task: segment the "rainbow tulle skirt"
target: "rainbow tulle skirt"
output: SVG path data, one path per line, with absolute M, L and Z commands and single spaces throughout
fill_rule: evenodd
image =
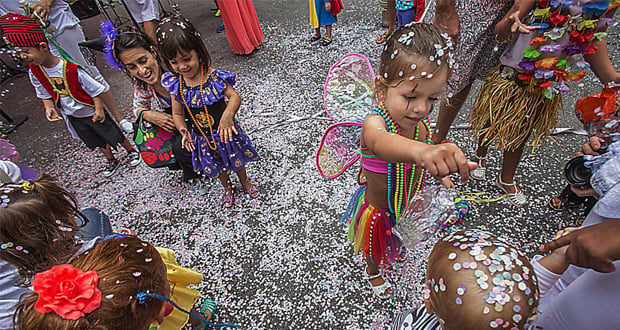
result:
M 397 235 L 392 233 L 392 229 L 396 223 L 394 215 L 387 210 L 377 209 L 368 203 L 365 197 L 365 192 L 366 186 L 363 186 L 356 191 L 340 221 L 349 223 L 348 239 L 353 245 L 356 254 L 361 252 L 364 258 L 371 256 L 377 264 L 384 266 L 388 266 L 398 258 L 402 245 L 402 241 Z

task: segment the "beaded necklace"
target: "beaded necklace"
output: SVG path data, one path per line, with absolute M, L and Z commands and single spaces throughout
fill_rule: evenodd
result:
M 387 170 L 388 203 L 390 212 L 398 219 L 403 208 L 407 206 L 410 196 L 414 195 L 422 189 L 426 182 L 426 168 L 420 175 L 414 191 L 413 188 L 413 183 L 417 166 L 412 163 L 411 174 L 407 184 L 406 179 L 405 163 L 388 163 Z M 381 102 L 378 107 L 374 107 L 373 111 L 380 115 L 384 120 L 390 133 L 395 133 L 401 136 L 400 127 L 393 119 Z M 422 123 L 426 129 L 428 135 L 430 136 L 431 132 L 428 117 L 422 120 Z M 414 140 L 417 140 L 419 135 L 419 125 L 416 125 Z
M 184 79 L 182 75 L 180 75 L 180 89 L 181 97 L 186 108 L 195 126 L 203 136 L 206 140 L 207 144 L 211 150 L 217 150 L 217 143 L 212 135 L 212 141 L 209 141 L 209 139 L 204 132 L 201 127 L 197 122 L 192 112 L 189 107 L 184 95 L 186 94 L 183 88 L 184 84 Z M 205 110 L 208 124 L 210 132 L 214 132 L 213 131 L 211 120 L 207 107 L 205 104 L 203 96 L 203 84 L 204 72 L 202 64 L 200 68 L 201 72 L 200 83 L 200 95 L 204 110 Z

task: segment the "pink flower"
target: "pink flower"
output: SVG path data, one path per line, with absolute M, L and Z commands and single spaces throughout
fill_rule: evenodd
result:
M 97 287 L 99 277 L 95 271 L 91 271 L 85 272 L 68 264 L 64 264 L 53 267 L 49 270 L 35 275 L 32 285 L 35 291 L 39 296 L 35 304 L 35 310 L 42 313 L 47 313 L 53 311 L 61 317 L 65 319 L 75 320 L 100 307 L 101 303 L 101 292 Z

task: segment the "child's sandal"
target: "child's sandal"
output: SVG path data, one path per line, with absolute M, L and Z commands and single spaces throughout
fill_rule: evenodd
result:
M 379 273 L 375 275 L 369 275 L 366 268 L 365 268 L 363 277 L 368 283 L 373 291 L 374 295 L 382 299 L 388 299 L 392 294 L 392 287 L 390 283 L 383 277 L 383 274 L 380 270 Z M 376 279 L 379 278 L 383 278 L 384 283 L 376 286 L 372 284 L 372 280 Z
M 224 193 L 222 199 L 222 206 L 226 208 L 230 208 L 233 206 L 234 202 L 234 190 L 232 186 L 228 186 L 230 187 L 224 187 Z
M 249 179 L 245 181 L 245 184 L 249 184 L 250 185 L 249 188 L 244 187 L 245 192 L 253 199 L 257 197 L 258 196 L 260 191 L 258 187 L 249 181 Z
M 215 318 L 215 314 L 217 306 L 215 302 L 211 299 L 205 299 L 199 310 L 200 313 L 204 316 L 207 321 L 209 321 Z M 196 330 L 200 330 L 207 329 L 211 325 L 204 323 L 206 322 L 202 322 L 202 323 L 194 328 Z M 207 318 L 206 312 L 209 311 L 210 314 Z

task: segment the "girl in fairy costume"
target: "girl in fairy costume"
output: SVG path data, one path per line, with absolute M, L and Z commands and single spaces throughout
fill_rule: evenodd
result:
M 476 165 L 467 162 L 462 152 L 456 145 L 448 143 L 434 146 L 430 141 L 430 130 L 427 117 L 442 94 L 443 88 L 450 74 L 452 43 L 450 37 L 429 24 L 411 24 L 400 28 L 390 37 L 381 56 L 379 76 L 374 79 L 374 93 L 378 104 L 363 122 L 360 138 L 362 174 L 366 182 L 354 195 L 342 220 L 350 222 L 349 237 L 356 253 L 361 252 L 366 262 L 364 277 L 369 283 L 375 295 L 385 300 L 392 294 L 391 284 L 384 278 L 380 269 L 387 266 L 399 257 L 402 242 L 391 230 L 412 196 L 422 189 L 425 183 L 427 171 L 448 188 L 454 185 L 446 175 L 458 171 L 466 182 L 470 171 Z M 317 158 L 321 170 L 323 156 L 319 154 Z
M 241 99 L 233 87 L 236 76 L 230 72 L 212 68 L 210 56 L 199 34 L 187 19 L 180 17 L 163 19 L 157 30 L 157 37 L 161 55 L 176 73 L 166 72 L 161 81 L 162 86 L 171 94 L 173 119 L 176 127 L 182 137 L 182 144 L 185 149 L 192 151 L 194 169 L 202 172 L 209 178 L 218 177 L 225 189 L 222 201 L 223 207 L 231 207 L 234 203 L 234 190 L 228 174 L 232 171 L 236 172 L 246 193 L 252 198 L 256 198 L 260 191 L 247 177 L 245 163 L 259 160 L 259 155 L 253 147 L 249 138 L 242 130 L 235 118 L 235 114 L 239 109 Z
M 503 162 L 501 175 L 497 178 L 496 185 L 506 193 L 507 199 L 512 205 L 523 206 L 527 203 L 527 198 L 514 181 L 514 176 L 523 151 L 530 135 L 535 131 L 532 143 L 533 149 L 543 143 L 556 123 L 563 94 L 570 92 L 567 81 L 578 81 L 586 75 L 585 69 L 590 67 L 604 84 L 613 81 L 620 82 L 620 76 L 610 62 L 604 38 L 606 29 L 620 1 L 616 0 L 523 0 L 516 3 L 514 7 L 496 27 L 497 39 L 507 41 L 512 37 L 512 33 L 519 32 L 501 57 L 501 65 L 492 70 L 486 77 L 470 115 L 470 120 L 478 141 L 476 156 L 479 166 L 472 174 L 472 178 L 481 180 L 485 177 L 486 157 L 489 146 L 495 144 L 503 151 Z M 521 22 L 525 17 L 529 26 Z

